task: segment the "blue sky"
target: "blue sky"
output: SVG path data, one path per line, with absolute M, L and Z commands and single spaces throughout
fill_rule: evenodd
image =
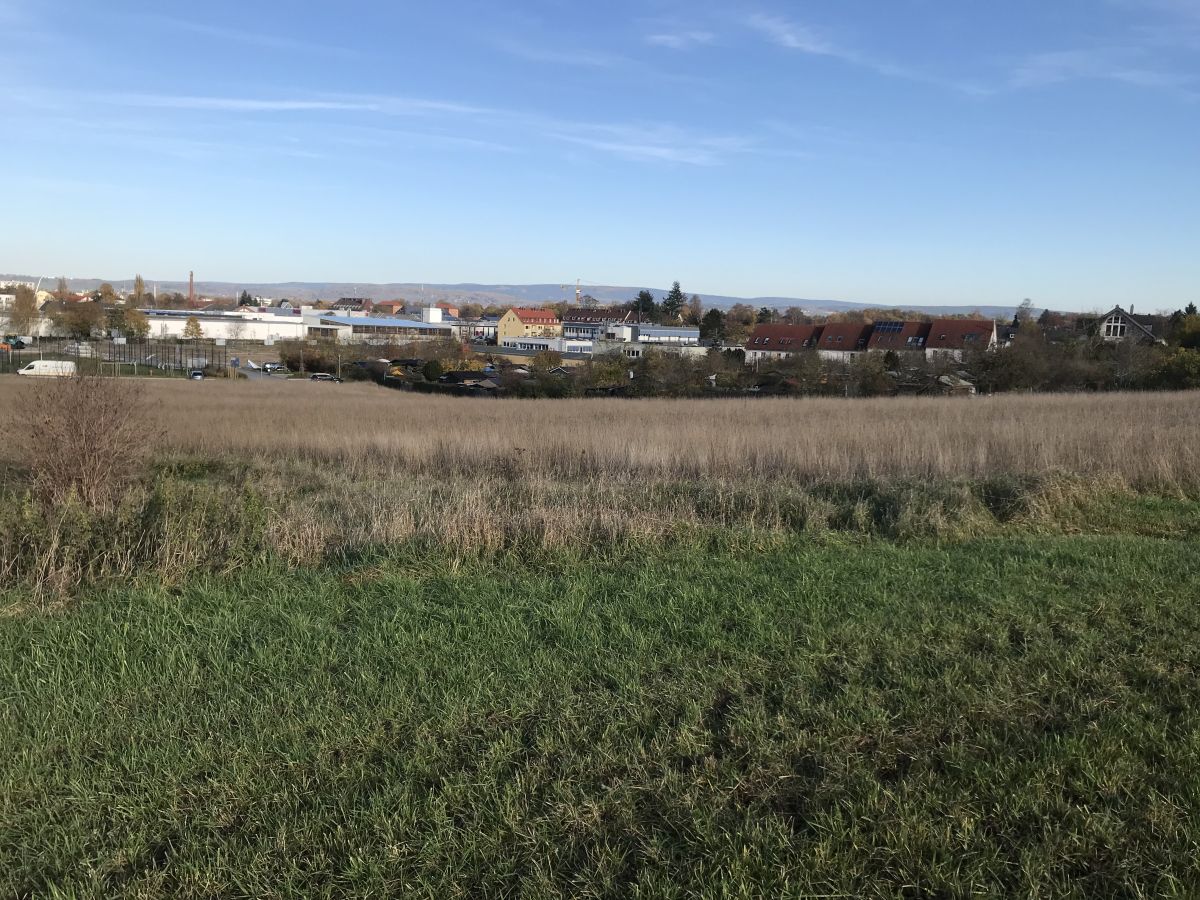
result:
M 752 3 L 658 0 L 389 3 L 0 0 L 6 60 L 0 67 L 0 181 L 7 204 L 0 220 L 0 271 L 161 279 L 264 281 L 584 282 L 663 286 L 678 277 L 686 289 L 739 296 L 787 296 L 886 303 L 1015 304 L 1025 297 L 1059 309 L 1089 309 L 1121 304 L 1173 309 L 1200 296 L 1200 0 L 825 0 Z

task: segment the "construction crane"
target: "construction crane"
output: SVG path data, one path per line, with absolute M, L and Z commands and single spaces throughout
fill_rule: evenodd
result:
M 605 286 L 598 283 L 587 282 L 583 282 L 582 279 L 577 279 L 575 287 L 575 295 L 574 306 L 579 307 L 584 306 L 583 299 L 584 295 L 582 289 L 582 285 L 586 283 L 590 286 L 601 287 Z M 564 302 L 565 300 L 565 295 L 568 285 L 563 284 L 559 287 L 564 293 Z

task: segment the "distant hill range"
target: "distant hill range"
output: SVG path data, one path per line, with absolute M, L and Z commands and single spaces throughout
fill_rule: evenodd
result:
M 449 302 L 506 305 L 536 305 L 574 299 L 575 285 L 543 284 L 509 285 L 391 283 L 387 284 L 287 282 L 283 283 L 242 283 L 197 281 L 195 287 L 198 296 L 217 297 L 236 297 L 244 290 L 254 296 L 310 302 L 348 297 L 368 298 L 376 301 L 400 299 L 417 303 Z M 730 297 L 689 291 L 688 296 L 698 293 L 707 307 L 728 308 L 739 303 L 782 310 L 791 307 L 799 307 L 810 313 L 831 313 L 872 308 L 897 308 L 930 314 L 960 315 L 977 312 L 987 318 L 1008 319 L 1014 315 L 1016 306 L 952 305 L 905 304 L 900 306 L 885 304 L 783 297 Z M 643 287 L 588 285 L 583 290 L 604 305 L 627 302 L 633 299 Z M 147 289 L 157 286 L 158 291 L 188 293 L 187 281 L 147 281 Z M 72 290 L 80 293 L 97 289 L 106 279 L 70 278 L 69 283 Z M 129 280 L 106 280 L 122 293 L 132 290 L 133 282 Z M 17 275 L 0 275 L 0 281 L 38 281 L 36 277 Z M 47 278 L 42 280 L 42 288 L 52 290 L 58 280 Z M 649 288 L 659 300 L 667 294 L 665 289 Z

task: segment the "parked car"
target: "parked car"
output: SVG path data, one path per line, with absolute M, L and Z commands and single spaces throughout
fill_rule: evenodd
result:
M 278 373 L 287 375 L 288 371 L 287 367 L 281 363 L 264 363 L 261 370 L 266 374 L 270 375 Z
M 205 376 L 204 372 L 200 369 L 196 369 L 189 372 L 189 376 L 188 376 L 190 380 L 204 380 Z
M 332 374 L 328 373 L 315 373 L 310 376 L 310 381 L 316 381 L 342 383 L 343 379 Z
M 67 377 L 74 376 L 77 372 L 76 364 L 72 361 L 48 360 L 35 360 L 18 370 L 17 375 L 53 377 Z

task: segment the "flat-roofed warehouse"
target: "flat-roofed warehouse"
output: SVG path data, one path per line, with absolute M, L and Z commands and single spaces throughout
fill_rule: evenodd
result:
M 409 340 L 433 340 L 454 338 L 454 324 L 449 322 L 430 322 L 401 318 L 322 315 L 318 322 L 309 328 L 309 336 L 316 338 L 326 338 L 349 342 L 371 343 L 376 342 L 393 342 L 398 338 Z

